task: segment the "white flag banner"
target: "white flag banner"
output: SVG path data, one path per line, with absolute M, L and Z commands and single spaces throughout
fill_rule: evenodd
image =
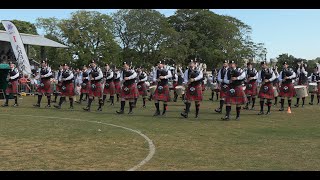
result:
M 4 26 L 9 37 L 13 51 L 17 60 L 19 70 L 23 72 L 24 75 L 30 75 L 31 73 L 31 69 L 30 65 L 25 49 L 20 35 L 16 27 L 12 22 L 8 21 L 2 21 L 2 23 Z

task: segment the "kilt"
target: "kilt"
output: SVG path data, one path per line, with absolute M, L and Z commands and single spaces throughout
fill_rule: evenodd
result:
M 257 95 L 258 94 L 257 89 L 257 85 L 256 81 L 252 81 L 248 83 L 245 90 L 245 94 L 248 96 L 252 96 L 253 97 Z M 251 86 L 251 88 L 248 87 Z
M 41 94 L 47 93 L 45 94 L 49 94 L 53 93 L 51 91 L 51 84 L 50 79 L 43 79 L 42 81 L 41 79 L 41 84 L 42 82 L 44 86 L 42 88 L 41 85 L 38 85 L 38 90 L 37 88 L 38 93 L 43 93 Z
M 201 85 L 202 91 L 205 91 L 205 85 L 203 81 L 202 81 Z
M 320 83 L 317 83 L 317 89 L 318 87 L 317 95 L 320 95 Z
M 272 83 L 267 83 L 263 85 L 262 85 L 260 89 L 258 97 L 260 98 L 271 99 L 271 100 L 274 99 L 274 91 Z M 264 87 L 267 86 L 268 88 L 266 92 L 265 93 Z
M 229 86 L 226 84 L 222 85 L 220 85 L 220 91 L 219 89 L 220 93 L 220 98 L 225 98 L 227 95 L 228 90 L 229 92 Z
M 203 95 L 202 85 L 200 84 L 193 86 L 190 84 L 189 84 L 186 90 L 186 94 L 185 99 L 188 101 L 202 101 L 203 98 L 202 93 Z M 193 93 L 194 92 L 193 94 L 191 90 L 191 89 L 194 89 Z
M 56 93 L 62 92 L 61 91 L 62 83 L 60 81 L 57 85 L 56 83 Z
M 121 92 L 121 86 L 120 81 L 114 81 L 115 88 L 115 92 L 116 94 L 120 94 Z
M 14 80 L 16 81 L 11 81 L 11 86 L 8 85 L 5 92 L 7 93 L 5 94 L 17 94 L 18 92 L 18 80 Z
M 102 89 L 100 81 L 94 81 L 96 82 L 91 82 L 89 88 L 89 96 L 92 97 L 97 97 L 101 98 L 102 96 Z M 92 89 L 92 85 L 94 84 L 95 85 L 95 89 Z
M 247 103 L 247 98 L 244 92 L 243 87 L 244 86 L 241 85 L 237 86 L 233 88 L 235 91 L 233 95 L 232 96 L 230 90 L 231 92 L 232 88 L 230 86 L 229 89 L 226 94 L 225 104 L 241 105 Z
M 139 93 L 137 87 L 135 83 L 132 84 L 127 86 L 124 86 L 123 84 L 121 91 L 121 98 L 128 99 L 132 99 L 137 98 L 139 97 Z M 125 90 L 128 89 L 127 91 Z
M 61 92 L 61 96 L 70 96 L 68 97 L 73 96 L 75 95 L 74 83 L 72 82 L 64 82 L 62 83 Z M 66 88 L 64 92 L 62 89 L 62 87 L 65 86 Z
M 292 83 L 287 83 L 289 84 L 282 84 L 280 88 L 280 91 L 279 96 L 282 97 L 294 97 L 296 94 L 294 87 Z M 285 89 L 287 89 L 286 93 L 285 90 Z
M 113 96 L 115 93 L 115 87 L 114 82 L 109 82 L 109 88 L 106 88 L 106 86 L 104 86 L 103 94 L 110 94 L 110 96 Z
M 81 86 L 81 90 L 79 91 L 83 94 L 85 94 L 89 93 L 91 85 L 90 81 L 85 82 L 86 86 L 85 87 Z
M 158 89 L 159 85 L 158 84 L 154 93 L 153 98 L 155 100 L 167 102 L 170 101 L 170 95 L 169 86 L 167 85 L 162 86 L 163 88 L 162 92 L 160 94 Z
M 140 82 L 137 84 L 138 92 L 139 90 L 139 95 L 143 96 L 147 96 L 147 87 L 145 82 Z

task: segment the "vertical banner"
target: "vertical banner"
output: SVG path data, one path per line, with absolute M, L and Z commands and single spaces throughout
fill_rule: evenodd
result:
M 8 21 L 2 21 L 2 23 L 4 26 L 9 37 L 11 43 L 12 49 L 15 55 L 18 65 L 19 70 L 25 75 L 30 75 L 31 73 L 31 69 L 29 61 L 20 35 L 16 27 L 12 22 Z

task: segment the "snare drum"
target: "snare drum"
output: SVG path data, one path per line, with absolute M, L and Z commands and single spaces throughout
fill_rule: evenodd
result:
M 176 89 L 176 93 L 179 95 L 181 95 L 185 94 L 185 87 L 183 86 L 176 86 L 175 89 Z
M 294 87 L 296 94 L 297 98 L 307 97 L 308 96 L 307 87 L 305 86 L 300 85 L 298 86 L 294 86 Z
M 313 93 L 318 91 L 317 88 L 317 83 L 309 83 L 309 88 L 308 88 L 310 93 Z

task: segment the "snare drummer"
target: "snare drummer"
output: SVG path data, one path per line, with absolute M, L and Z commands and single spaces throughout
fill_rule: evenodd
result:
M 295 91 L 294 86 L 292 80 L 296 78 L 296 74 L 293 70 L 292 68 L 288 68 L 288 66 L 289 66 L 287 62 L 284 62 L 283 65 L 283 69 L 280 73 L 278 78 L 281 83 L 280 91 L 279 95 L 281 98 L 281 109 L 280 107 L 279 111 L 284 111 L 284 101 L 287 96 L 288 100 L 288 108 L 292 108 L 291 107 L 292 96 L 293 98 L 295 95 Z
M 259 111 L 258 115 L 263 115 L 264 113 L 263 106 L 264 108 L 264 100 L 267 99 L 267 102 L 268 110 L 266 114 L 266 115 L 270 114 L 270 110 L 271 108 L 272 102 L 271 102 L 274 97 L 273 81 L 276 79 L 276 76 L 274 72 L 271 68 L 268 68 L 266 61 L 262 61 L 264 62 L 261 62 L 261 69 L 258 74 L 258 83 L 261 83 L 261 86 L 258 97 L 260 98 L 260 113 Z
M 313 105 L 314 95 L 317 94 L 317 104 L 319 104 L 320 96 L 320 77 L 319 68 L 317 65 L 314 69 L 314 71 L 311 75 L 311 82 L 313 83 L 317 83 L 317 90 L 315 89 L 317 91 L 310 92 L 311 94 L 311 102 L 308 104 Z
M 308 72 L 304 69 L 306 68 L 306 64 L 303 64 L 303 62 L 299 63 L 298 62 L 298 66 L 299 66 L 297 70 L 298 81 L 298 85 L 301 85 L 306 87 L 307 89 L 308 85 L 308 76 L 307 78 Z M 300 97 L 297 97 L 297 101 L 295 105 L 295 107 L 299 107 L 299 103 Z M 301 97 L 302 99 L 302 107 L 304 106 L 305 102 L 305 97 Z

